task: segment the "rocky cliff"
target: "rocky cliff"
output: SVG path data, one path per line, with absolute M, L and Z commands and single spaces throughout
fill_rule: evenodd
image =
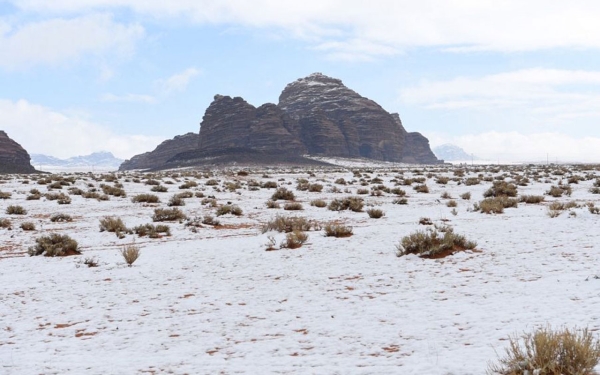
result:
M 315 73 L 287 85 L 281 94 L 277 105 L 269 103 L 256 108 L 242 98 L 217 95 L 206 111 L 201 123 L 198 145 L 178 154 L 171 152 L 157 157 L 158 150 L 135 157 L 122 165 L 120 169 L 173 167 L 180 165 L 190 165 L 204 158 L 220 156 L 223 160 L 245 162 L 245 156 L 259 160 L 275 161 L 279 158 L 300 157 L 306 154 L 317 156 L 361 157 L 385 161 L 427 164 L 434 164 L 440 162 L 431 151 L 428 140 L 419 133 L 408 133 L 404 128 L 398 114 L 390 114 L 375 102 L 346 87 L 341 80 Z
M 0 173 L 35 173 L 36 171 L 30 162 L 30 156 L 26 150 L 19 144 L 7 136 L 6 132 L 0 130 Z
M 128 160 L 124 161 L 119 167 L 119 171 L 137 169 L 149 169 L 158 167 L 164 165 L 167 161 L 175 156 L 175 155 L 189 151 L 198 149 L 200 135 L 191 132 L 184 135 L 178 136 L 172 139 L 163 142 L 152 151 L 137 155 Z

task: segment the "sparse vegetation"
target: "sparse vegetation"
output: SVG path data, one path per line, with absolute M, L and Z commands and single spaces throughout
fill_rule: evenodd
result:
M 353 235 L 353 228 L 349 226 L 344 225 L 335 223 L 329 223 L 324 226 L 325 236 L 328 237 L 333 237 L 340 238 L 349 237 Z
M 475 242 L 467 240 L 464 236 L 455 234 L 453 230 L 448 227 L 443 232 L 430 228 L 424 231 L 418 231 L 402 238 L 396 248 L 398 257 L 410 254 L 415 254 L 423 258 L 437 258 L 451 255 L 458 251 L 471 250 L 478 246 Z
M 177 208 L 165 209 L 160 208 L 154 210 L 154 214 L 152 218 L 153 222 L 174 221 L 181 221 L 187 218 L 185 214 L 181 210 Z
M 265 233 L 269 231 L 274 230 L 279 232 L 283 232 L 287 233 L 295 231 L 309 231 L 314 228 L 317 230 L 318 225 L 315 221 L 310 221 L 303 217 L 292 217 L 277 215 L 268 222 L 262 226 L 262 233 Z
M 139 247 L 131 245 L 127 246 L 126 246 L 121 250 L 121 254 L 123 257 L 128 266 L 131 267 L 133 264 L 139 257 L 141 253 Z
M 0 218 L 0 228 L 4 229 L 8 229 L 8 230 L 12 229 L 12 224 L 10 220 L 6 218 Z
M 529 204 L 538 204 L 544 201 L 545 197 L 544 196 L 536 195 L 521 195 L 519 198 L 519 202 Z
M 150 238 L 161 238 L 164 236 L 171 236 L 170 227 L 166 225 L 162 225 L 144 224 L 145 225 L 140 225 L 133 228 L 133 232 L 140 237 L 148 236 Z
M 99 223 L 100 232 L 108 231 L 107 232 L 115 233 L 117 237 L 121 239 L 124 238 L 126 233 L 132 233 L 132 231 L 128 229 L 124 223 L 121 218 L 116 217 L 112 216 L 107 216 L 100 219 L 100 225 Z
M 295 249 L 300 248 L 308 239 L 308 234 L 302 231 L 296 230 L 286 234 L 286 238 L 284 239 L 280 245 L 280 248 L 284 248 Z
M 160 203 L 160 200 L 158 196 L 153 194 L 149 194 L 145 193 L 147 194 L 139 194 L 135 196 L 132 198 L 132 202 L 137 203 Z
M 237 216 L 241 216 L 243 213 L 242 209 L 239 206 L 235 205 L 223 205 L 218 208 L 216 212 L 216 216 L 220 216 L 228 214 L 231 214 Z
M 32 222 L 23 222 L 22 224 L 21 222 L 20 228 L 25 231 L 34 231 L 36 228 L 34 223 Z
M 272 196 L 271 199 L 274 200 L 285 200 L 292 201 L 296 198 L 293 192 L 285 188 L 286 187 L 280 187 L 282 188 L 278 188 Z
M 517 197 L 517 186 L 511 183 L 503 181 L 494 181 L 492 186 L 482 195 L 486 198 L 501 197 Z
M 284 206 L 284 210 L 290 210 L 292 211 L 303 210 L 303 206 L 301 203 L 297 202 L 289 202 L 291 203 L 286 203 Z
M 31 256 L 43 255 L 49 257 L 61 256 L 80 255 L 81 253 L 78 249 L 78 243 L 67 235 L 61 235 L 54 233 L 49 235 L 40 237 L 35 240 L 36 244 L 28 249 L 28 254 Z
M 51 222 L 72 222 L 73 220 L 71 216 L 67 214 L 62 213 L 58 213 L 51 216 L 50 219 Z
M 370 218 L 377 219 L 382 218 L 385 214 L 381 209 L 371 208 L 373 209 L 369 209 L 366 211 Z
M 6 214 L 11 215 L 25 215 L 28 213 L 27 212 L 22 206 L 16 205 L 10 205 L 5 209 Z
M 343 199 L 335 199 L 330 202 L 328 206 L 328 210 L 337 211 L 350 210 L 356 212 L 361 212 L 364 205 L 364 200 L 359 197 L 347 197 Z
M 315 199 L 317 200 L 312 200 L 310 203 L 310 205 L 315 207 L 322 208 L 326 207 L 327 205 L 327 204 L 324 200 L 320 199 Z

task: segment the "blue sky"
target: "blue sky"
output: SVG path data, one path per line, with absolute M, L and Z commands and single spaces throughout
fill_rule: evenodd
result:
M 317 71 L 343 80 L 347 86 L 382 105 L 387 111 L 399 113 L 407 130 L 423 132 L 434 146 L 451 142 L 485 159 L 507 161 L 537 161 L 549 157 L 564 161 L 600 161 L 600 4 L 594 1 L 492 1 L 444 0 L 402 1 L 322 0 L 318 1 L 232 0 L 209 1 L 105 0 L 0 0 L 0 127 L 30 152 L 66 157 L 107 149 L 123 159 L 153 149 L 160 141 L 198 129 L 203 114 L 215 94 L 241 96 L 254 105 L 275 101 L 287 83 Z

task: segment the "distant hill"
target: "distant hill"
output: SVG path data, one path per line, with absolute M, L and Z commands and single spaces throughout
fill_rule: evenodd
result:
M 466 161 L 474 159 L 474 160 L 478 160 L 478 158 L 473 156 L 461 148 L 455 145 L 451 144 L 443 144 L 432 149 L 437 158 L 442 159 L 446 161 Z
M 35 166 L 40 166 L 65 167 L 69 168 L 76 167 L 90 167 L 113 168 L 118 169 L 119 165 L 123 162 L 123 159 L 116 158 L 111 152 L 97 152 L 89 155 L 72 157 L 67 159 L 61 159 L 51 156 L 40 154 L 31 154 L 31 163 Z

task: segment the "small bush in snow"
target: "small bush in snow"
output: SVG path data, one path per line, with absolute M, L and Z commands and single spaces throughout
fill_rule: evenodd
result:
M 139 194 L 133 197 L 132 200 L 133 203 L 160 203 L 160 199 L 157 195 L 151 194 L 145 193 L 147 194 Z
M 131 245 L 125 247 L 121 250 L 121 254 L 128 265 L 130 268 L 134 262 L 138 259 L 140 255 L 140 251 L 139 247 Z
M 289 190 L 284 187 L 280 187 L 282 188 L 278 188 L 272 196 L 271 199 L 274 200 L 289 200 L 291 201 L 295 199 L 295 196 L 293 192 Z
M 171 221 L 177 221 L 184 220 L 188 217 L 178 208 L 164 209 L 160 208 L 154 210 L 154 214 L 152 218 L 154 222 Z
M 451 228 L 445 228 L 445 232 L 441 232 L 436 229 L 429 228 L 424 231 L 418 231 L 402 238 L 396 248 L 398 257 L 408 254 L 415 254 L 424 258 L 435 258 L 448 256 L 458 251 L 471 250 L 476 247 L 476 243 L 468 240 L 462 235 L 455 234 Z
M 78 255 L 82 253 L 78 249 L 78 243 L 67 235 L 52 234 L 50 235 L 41 237 L 36 239 L 36 245 L 28 249 L 28 255 L 33 256 L 42 255 L 50 257 L 62 256 Z
M 374 208 L 370 209 L 369 209 L 366 211 L 370 218 L 377 219 L 378 219 L 384 216 L 385 214 L 381 209 L 377 209 Z
M 22 206 L 16 205 L 9 205 L 6 209 L 6 214 L 11 215 L 23 215 L 27 214 L 27 212 Z
M 329 223 L 324 226 L 325 236 L 328 237 L 334 237 L 338 238 L 349 237 L 353 235 L 353 231 L 352 227 L 347 226 L 340 224 L 333 223 Z

